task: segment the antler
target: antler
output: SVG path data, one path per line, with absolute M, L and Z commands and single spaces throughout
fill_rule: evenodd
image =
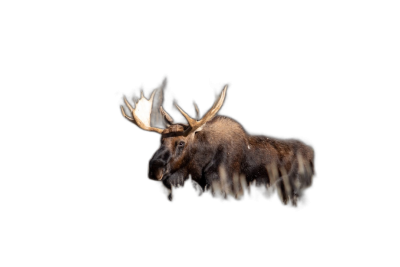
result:
M 177 108 L 182 114 L 186 119 L 191 127 L 188 128 L 184 133 L 186 136 L 191 133 L 195 131 L 204 125 L 209 121 L 215 116 L 222 106 L 224 102 L 228 86 L 226 84 L 220 95 L 210 110 L 204 115 L 202 119 L 198 121 L 192 118 L 185 112 L 176 104 L 175 105 Z
M 164 110 L 162 106 L 160 106 L 160 112 L 167 124 L 173 124 L 173 120 L 171 116 Z
M 140 128 L 144 130 L 151 131 L 153 131 L 161 134 L 163 131 L 163 129 L 152 127 L 150 125 L 150 118 L 153 101 L 154 96 L 155 94 L 155 90 L 154 90 L 149 100 L 148 100 L 143 96 L 143 92 L 141 92 L 141 97 L 138 101 L 135 106 L 135 108 L 132 107 L 125 97 L 124 98 L 125 103 L 131 112 L 133 118 L 130 117 L 126 115 L 125 111 L 123 106 L 121 104 L 121 111 L 123 116 L 127 119 L 134 123 Z

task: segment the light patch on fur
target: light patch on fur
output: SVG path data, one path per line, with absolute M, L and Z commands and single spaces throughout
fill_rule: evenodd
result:
M 275 183 L 278 181 L 279 177 L 279 173 L 275 162 L 272 162 L 272 163 L 266 166 L 267 172 L 268 172 L 268 176 L 270 180 L 270 184 L 271 186 L 275 186 Z
M 136 104 L 135 109 L 135 116 L 143 122 L 143 124 L 150 126 L 150 118 L 152 107 L 152 99 L 148 100 L 142 94 L 141 98 L 139 100 Z
M 297 153 L 297 158 L 299 166 L 299 171 L 297 172 L 301 175 L 312 175 L 312 169 L 310 165 L 310 161 L 306 158 L 305 160 L 301 154 L 302 153 Z
M 250 150 L 250 145 L 248 145 L 248 149 Z
M 233 190 L 232 194 L 234 195 L 235 199 L 240 199 L 244 194 L 244 188 L 248 187 L 247 186 L 246 183 L 246 179 L 244 175 L 243 174 L 235 173 L 233 175 Z
M 203 130 L 203 129 L 206 124 L 203 124 L 202 126 L 198 128 L 195 132 L 199 132 L 199 131 Z

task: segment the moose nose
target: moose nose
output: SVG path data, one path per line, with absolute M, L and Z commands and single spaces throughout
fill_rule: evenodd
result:
M 149 173 L 148 175 L 150 179 L 156 180 L 160 180 L 162 179 L 164 170 L 166 163 L 160 160 L 151 160 L 149 164 Z
M 164 167 L 166 164 L 166 162 L 162 160 L 158 159 L 154 159 L 156 160 L 150 160 L 149 166 L 152 167 Z

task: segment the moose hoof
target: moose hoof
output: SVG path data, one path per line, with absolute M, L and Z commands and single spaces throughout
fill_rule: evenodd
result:
M 221 198 L 225 200 L 228 199 L 228 194 L 225 193 L 227 192 L 222 191 L 221 194 Z
M 193 190 L 194 188 L 194 192 L 195 190 L 198 197 L 199 197 L 203 195 L 203 189 L 201 187 L 196 181 L 190 180 L 190 185 L 191 183 Z
M 293 197 L 292 206 L 296 208 L 297 208 L 297 207 L 299 203 L 299 197 L 296 193 Z

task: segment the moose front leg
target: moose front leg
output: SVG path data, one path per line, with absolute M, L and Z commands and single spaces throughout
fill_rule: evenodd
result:
M 202 187 L 199 183 L 194 180 L 190 179 L 190 184 L 191 184 L 194 191 L 196 191 L 197 196 L 199 197 L 203 195 L 204 191 Z
M 185 176 L 183 172 L 181 171 L 177 171 L 179 172 L 174 173 L 163 180 L 162 183 L 164 186 L 168 201 L 173 201 L 174 197 L 173 191 L 175 187 L 176 188 L 185 187 Z
M 170 181 L 167 179 L 162 182 L 165 187 L 166 189 L 167 187 L 168 193 L 168 200 L 172 201 L 173 196 L 172 195 L 172 187 Z
M 187 179 L 188 179 L 188 176 L 185 170 L 183 169 L 182 169 L 172 174 L 168 179 L 168 180 L 173 187 L 182 187 Z

